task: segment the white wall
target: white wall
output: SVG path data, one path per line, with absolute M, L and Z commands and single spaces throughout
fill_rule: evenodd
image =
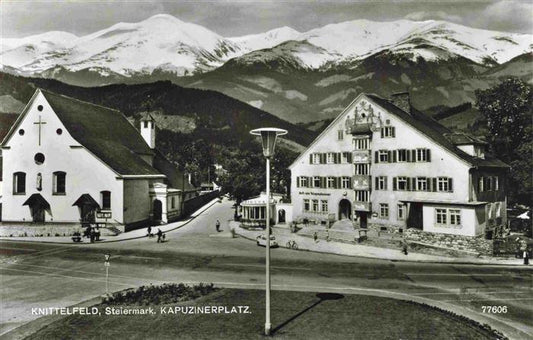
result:
M 327 200 L 329 213 L 335 213 L 336 219 L 338 218 L 339 202 L 345 198 L 351 202 L 353 208 L 354 192 L 352 189 L 297 188 L 297 176 L 331 176 L 338 177 L 347 176 L 351 178 L 354 173 L 354 168 L 353 164 L 309 164 L 309 153 L 322 153 L 333 152 L 340 153 L 353 151 L 352 136 L 345 132 L 344 120 L 339 120 L 328 127 L 325 132 L 317 142 L 304 152 L 297 163 L 293 164 L 291 171 L 291 199 L 293 207 L 293 218 L 296 219 L 301 216 L 322 216 L 327 217 L 327 214 L 322 214 L 304 213 L 303 208 L 303 200 L 307 199 Z M 343 140 L 338 140 L 337 130 L 341 130 L 345 133 Z
M 2 210 L 2 217 L 4 222 L 13 221 L 32 221 L 29 207 L 21 205 L 33 194 L 38 192 L 49 202 L 52 212 L 52 217 L 46 212 L 45 221 L 66 222 L 79 222 L 80 216 L 78 207 L 71 205 L 83 194 L 88 193 L 101 205 L 100 192 L 106 190 L 111 191 L 112 219 L 123 224 L 123 188 L 122 181 L 116 179 L 117 174 L 100 161 L 73 139 L 46 101 L 42 94 L 38 94 L 29 108 L 28 112 L 3 149 L 3 158 L 4 194 Z M 54 171 L 66 171 L 66 195 L 52 195 Z M 22 171 L 26 173 L 26 195 L 13 195 L 13 172 Z M 42 129 L 41 146 L 38 145 L 38 126 L 32 123 L 38 121 L 40 115 L 45 124 Z M 45 154 L 45 162 L 38 166 L 34 161 L 34 155 L 39 152 Z M 42 191 L 36 191 L 36 178 L 38 173 L 42 173 Z M 37 110 L 37 105 L 43 105 L 42 113 Z M 55 133 L 58 128 L 62 129 L 62 135 Z M 24 135 L 19 135 L 19 129 L 24 129 Z
M 459 207 L 441 206 L 429 205 L 425 204 L 423 208 L 423 230 L 429 232 L 450 234 L 468 236 L 475 236 L 480 234 L 480 229 L 478 226 L 478 220 L 476 216 L 476 207 Z M 460 209 L 461 213 L 461 226 L 453 226 L 449 225 L 445 226 L 436 225 L 436 215 L 435 210 L 436 208 L 449 209 Z

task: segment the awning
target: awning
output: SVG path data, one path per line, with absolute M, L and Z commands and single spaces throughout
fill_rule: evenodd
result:
M 37 194 L 32 194 L 23 204 L 23 205 L 27 205 L 31 207 L 38 207 L 43 208 L 46 210 L 50 210 L 50 205 L 41 195 L 36 193 Z
M 91 195 L 87 194 L 82 194 L 73 204 L 72 206 L 77 206 L 79 207 L 84 205 L 88 205 L 99 209 L 100 207 L 98 203 L 93 199 Z

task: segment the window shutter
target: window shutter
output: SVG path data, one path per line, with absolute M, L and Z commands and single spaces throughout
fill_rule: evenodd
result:
M 392 138 L 393 137 L 395 137 L 395 127 L 391 127 Z
M 320 155 L 320 164 L 325 164 L 326 162 L 326 154 L 322 153 Z
M 397 162 L 397 156 L 398 150 L 393 150 L 392 153 L 392 162 L 395 163 Z
M 384 138 L 384 128 L 382 128 L 380 129 L 381 137 L 382 138 Z
M 375 189 L 378 190 L 379 190 L 379 177 L 375 177 Z
M 411 178 L 411 189 L 412 191 L 416 191 L 417 190 L 416 185 L 416 177 L 412 177 L 414 178 Z
M 432 183 L 432 191 L 435 192 L 436 192 L 438 188 L 437 185 L 437 178 L 433 178 L 431 179 Z
M 416 159 L 416 154 L 417 150 L 416 149 L 412 149 L 414 150 L 411 150 L 412 155 L 411 156 L 411 162 L 416 162 L 417 158 Z
M 352 153 L 350 152 L 347 153 L 347 157 L 348 163 L 349 163 L 351 164 L 353 159 L 352 158 Z
M 348 182 L 348 188 L 351 189 L 353 188 L 353 184 L 352 183 L 351 178 L 347 178 L 349 179 Z M 370 182 L 371 184 L 371 181 Z
M 411 191 L 411 181 L 409 177 L 407 177 L 406 180 L 406 189 L 407 191 Z
M 406 157 L 405 161 L 407 162 L 411 162 L 411 154 L 410 150 L 406 149 L 405 150 L 405 157 Z
M 335 153 L 334 156 L 335 164 L 339 164 L 340 163 L 341 155 L 340 153 Z
M 300 186 L 300 176 L 297 176 L 296 179 L 296 187 L 299 188 Z
M 341 177 L 336 177 L 337 187 L 338 188 L 342 188 L 341 181 Z
M 393 191 L 397 191 L 397 177 L 393 177 Z
M 326 181 L 327 183 L 327 177 L 321 177 L 321 188 L 326 188 L 327 184 Z
M 388 178 L 386 175 L 384 178 L 384 190 L 387 190 L 388 188 Z
M 387 156 L 388 154 L 387 158 L 388 162 L 392 162 L 392 153 L 389 149 L 389 151 L 387 151 Z
M 426 149 L 426 156 L 427 162 L 431 162 L 431 151 L 430 149 Z
M 448 186 L 449 192 L 453 192 L 453 178 L 448 178 Z
M 313 154 L 309 154 L 309 163 L 312 164 L 313 164 Z
M 379 163 L 379 152 L 377 151 L 375 151 L 375 163 Z

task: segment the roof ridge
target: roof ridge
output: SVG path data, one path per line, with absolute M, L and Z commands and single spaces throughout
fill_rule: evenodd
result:
M 37 88 L 44 94 L 47 93 L 65 98 L 71 100 L 73 100 L 79 102 L 83 104 L 86 104 L 104 109 L 116 112 L 122 115 L 124 114 L 120 111 L 120 110 L 94 103 L 86 101 L 80 99 L 55 92 L 47 90 L 41 88 Z

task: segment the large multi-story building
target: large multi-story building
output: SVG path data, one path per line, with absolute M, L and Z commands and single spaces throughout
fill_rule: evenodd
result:
M 434 120 L 411 107 L 408 93 L 400 93 L 387 100 L 375 95 L 361 94 L 340 114 L 294 162 L 290 167 L 292 173 L 291 194 L 294 218 L 325 220 L 351 219 L 361 228 L 372 226 L 392 228 L 417 228 L 425 231 L 470 236 L 480 235 L 488 230 L 506 223 L 505 177 L 508 170 L 507 165 L 485 153 L 483 142 L 462 133 L 454 133 Z

